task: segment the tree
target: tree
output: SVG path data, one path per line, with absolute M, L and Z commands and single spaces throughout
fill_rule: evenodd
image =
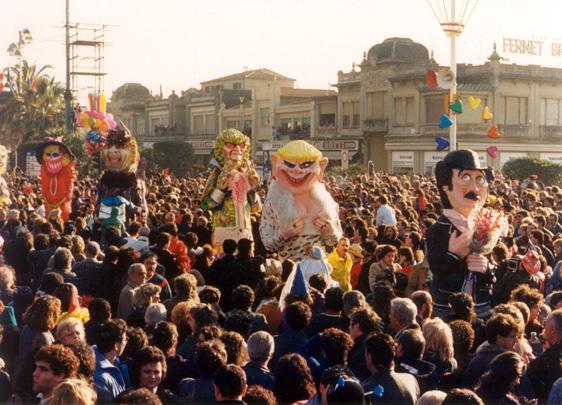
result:
M 153 162 L 161 169 L 167 168 L 178 177 L 186 177 L 191 169 L 193 161 L 194 155 L 192 144 L 178 141 L 163 141 L 154 143 L 153 147 L 152 156 Z M 151 155 L 144 152 L 143 156 L 147 157 Z
M 17 147 L 23 143 L 42 140 L 48 136 L 56 136 L 65 134 L 64 95 L 64 88 L 52 78 L 43 72 L 51 66 L 45 66 L 39 69 L 25 60 L 15 66 L 7 68 L 8 84 L 9 91 L 0 106 L 0 142 L 13 148 Z
M 506 177 L 516 179 L 523 180 L 532 175 L 537 175 L 542 182 L 548 185 L 558 184 L 562 179 L 562 165 L 557 164 L 550 161 L 526 157 L 509 160 L 503 167 L 502 172 Z

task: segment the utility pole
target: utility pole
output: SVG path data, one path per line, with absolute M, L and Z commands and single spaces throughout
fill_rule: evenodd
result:
M 66 57 L 66 86 L 64 94 L 65 104 L 65 115 L 66 129 L 67 133 L 72 133 L 72 104 L 71 106 L 72 98 L 72 93 L 70 89 L 70 53 L 69 12 L 69 0 L 66 0 L 65 33 Z

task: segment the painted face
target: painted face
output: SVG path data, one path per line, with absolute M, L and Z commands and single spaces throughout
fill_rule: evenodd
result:
M 44 148 L 43 154 L 43 158 L 44 164 L 49 174 L 55 174 L 59 173 L 62 169 L 70 163 L 70 156 L 64 152 L 63 148 L 57 145 L 50 145 Z
M 130 163 L 130 150 L 124 144 L 120 144 L 111 146 L 107 151 L 107 165 L 109 170 L 116 171 L 126 171 Z
M 234 162 L 238 162 L 242 161 L 246 148 L 246 144 L 242 143 L 235 144 L 235 143 L 226 142 L 224 145 L 224 155 L 226 160 L 229 160 Z
M 467 217 L 477 204 L 482 203 L 487 200 L 488 192 L 488 183 L 485 174 L 479 170 L 472 170 L 452 169 L 452 189 L 444 185 L 444 190 L 452 207 L 457 211 Z
M 323 172 L 327 162 L 327 160 L 324 164 L 323 160 L 308 160 L 300 162 L 296 162 L 288 160 L 276 159 L 274 166 L 274 175 L 280 183 L 281 185 L 290 190 L 295 194 L 301 194 L 310 191 L 315 184 L 322 178 Z

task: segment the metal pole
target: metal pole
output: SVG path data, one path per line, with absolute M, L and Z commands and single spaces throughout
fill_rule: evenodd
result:
M 72 98 L 72 94 L 70 88 L 70 45 L 69 22 L 69 0 L 66 0 L 66 16 L 65 33 L 66 55 L 66 86 L 64 95 L 65 103 L 65 109 L 66 129 L 67 133 L 72 133 L 72 118 L 71 120 L 72 108 L 71 104 Z
M 456 37 L 457 33 L 454 31 L 450 31 L 450 68 L 453 73 L 453 82 L 450 91 L 449 103 L 447 103 L 447 106 L 454 101 L 454 97 L 456 96 L 457 88 L 457 77 L 456 54 Z M 453 124 L 450 128 L 450 151 L 455 151 L 457 148 L 457 121 L 458 117 L 454 117 Z M 456 0 L 451 0 L 451 23 L 454 24 L 456 23 L 456 17 L 455 13 L 456 9 Z M 457 27 L 452 26 L 456 29 Z

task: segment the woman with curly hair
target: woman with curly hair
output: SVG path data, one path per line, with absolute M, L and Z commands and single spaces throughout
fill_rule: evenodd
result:
M 277 365 L 274 375 L 275 377 L 274 392 L 280 404 L 291 404 L 295 402 L 310 399 L 316 392 L 311 372 L 306 361 L 301 355 L 292 353 L 281 357 Z
M 230 331 L 222 334 L 219 339 L 224 343 L 227 353 L 228 357 L 227 364 L 234 364 L 242 367 L 248 360 L 247 346 L 243 336 L 236 332 Z
M 48 346 L 54 343 L 54 338 L 51 331 L 55 326 L 57 320 L 60 315 L 61 304 L 59 298 L 48 295 L 39 298 L 28 308 L 23 317 L 25 323 L 20 336 L 17 364 L 16 368 L 14 385 L 17 395 L 25 402 L 30 402 L 33 398 L 33 373 L 35 368 L 34 355 L 43 347 Z
M 81 236 L 77 235 L 73 235 L 71 239 L 72 244 L 70 249 L 73 256 L 76 262 L 78 262 L 86 259 L 85 250 L 85 244 L 84 240 Z

